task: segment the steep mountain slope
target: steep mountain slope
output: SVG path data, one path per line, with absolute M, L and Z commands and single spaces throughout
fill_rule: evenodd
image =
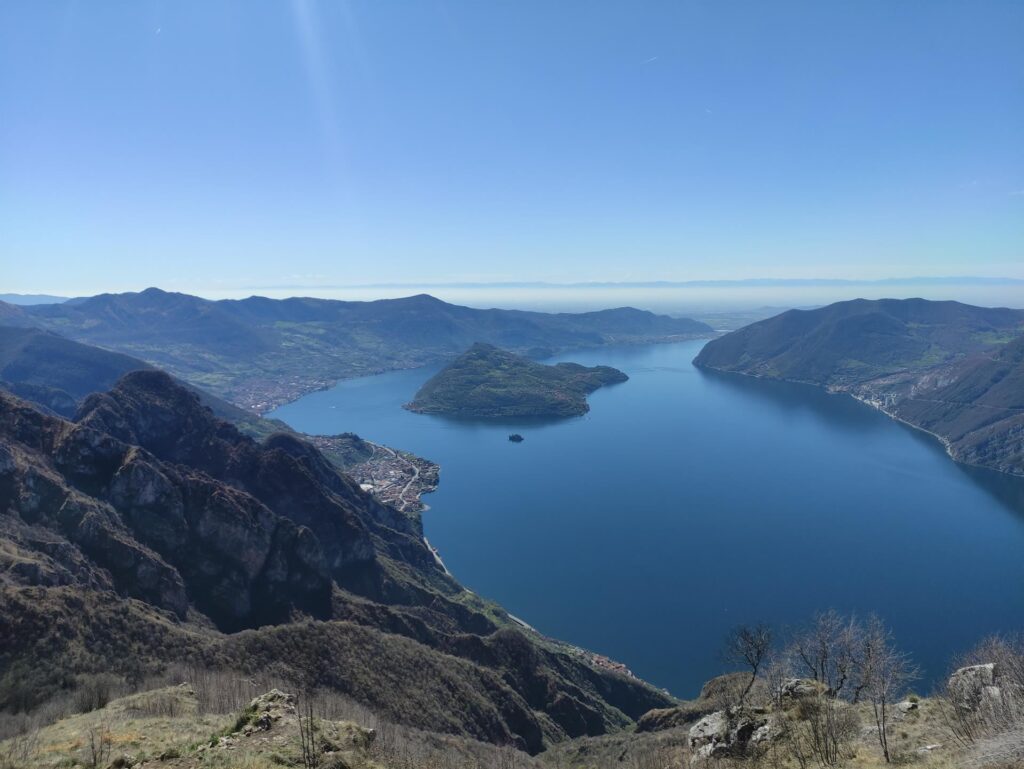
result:
M 82 400 L 91 393 L 110 389 L 124 373 L 153 368 L 139 359 L 72 341 L 55 334 L 37 329 L 0 326 L 0 388 L 32 402 L 50 412 L 69 418 L 74 416 Z M 371 482 L 378 497 L 395 503 L 402 509 L 420 509 L 419 495 L 436 487 L 437 467 L 425 459 L 371 443 L 351 433 L 331 436 L 301 436 L 312 441 L 337 466 L 350 472 L 361 482 Z M 279 432 L 295 433 L 288 426 L 276 420 L 266 419 L 192 386 L 184 385 L 198 394 L 202 404 L 252 437 L 263 439 Z M 376 482 L 377 477 L 390 479 L 388 483 Z
M 811 383 L 848 393 L 940 438 L 956 460 L 1014 473 L 1024 472 L 1024 310 L 975 307 L 958 303 L 913 299 L 843 302 L 813 311 L 790 311 L 743 328 L 708 343 L 693 362 L 698 366 L 743 374 Z
M 586 367 L 572 363 L 545 365 L 483 343 L 477 343 L 425 383 L 407 407 L 414 412 L 482 418 L 517 417 L 561 417 L 581 415 L 590 410 L 585 396 L 602 386 L 626 381 L 628 377 L 622 372 L 608 366 Z
M 938 367 L 927 375 L 889 384 L 885 391 L 888 397 L 880 405 L 895 416 L 941 437 L 954 457 L 964 462 L 1024 475 L 1024 334 L 1002 347 L 947 366 Z M 862 397 L 870 398 L 872 393 L 864 393 Z
M 73 417 L 79 401 L 92 392 L 109 389 L 121 376 L 130 371 L 151 368 L 149 364 L 129 356 L 70 341 L 58 335 L 36 329 L 0 326 L 0 379 L 7 389 L 24 398 L 38 402 L 65 417 Z
M 0 388 L 43 406 L 64 417 L 73 418 L 81 401 L 91 393 L 108 390 L 125 374 L 131 371 L 153 369 L 151 365 L 137 358 L 69 340 L 55 333 L 24 327 L 0 326 Z M 203 404 L 212 409 L 215 414 L 236 424 L 255 435 L 267 435 L 280 429 L 278 425 L 260 420 L 252 414 L 202 390 L 195 389 Z
M 87 397 L 74 422 L 50 415 L 0 392 L 0 709 L 24 707 L 65 686 L 79 673 L 105 671 L 135 675 L 176 660 L 243 671 L 277 670 L 284 676 L 345 692 L 394 719 L 418 726 L 538 750 L 549 741 L 622 727 L 649 709 L 666 705 L 668 698 L 637 680 L 590 664 L 587 654 L 518 628 L 501 609 L 464 590 L 440 566 L 422 538 L 419 519 L 380 504 L 332 466 L 312 445 L 285 433 L 257 442 L 213 415 L 194 394 L 159 370 L 127 373 L 111 391 Z
M 792 310 L 745 327 L 706 344 L 694 362 L 709 368 L 821 384 L 844 384 L 910 369 L 922 369 L 1005 342 L 1024 330 L 1024 310 L 976 307 L 955 302 L 936 302 L 918 299 L 899 300 L 852 300 L 809 311 Z
M 141 293 L 107 294 L 62 304 L 25 307 L 0 306 L 0 315 L 10 325 L 34 325 L 71 338 L 137 356 L 237 404 L 262 411 L 343 378 L 451 359 L 479 340 L 521 353 L 539 349 L 552 351 L 609 344 L 657 341 L 711 335 L 710 327 L 694 320 L 672 318 L 629 308 L 577 314 L 553 314 L 493 309 L 481 310 L 448 304 L 427 295 L 370 302 L 351 302 L 306 298 L 279 300 L 256 297 L 243 300 L 211 301 L 149 288 Z

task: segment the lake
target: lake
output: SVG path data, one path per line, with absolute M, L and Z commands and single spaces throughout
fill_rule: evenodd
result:
M 436 369 L 403 371 L 348 381 L 280 408 L 270 415 L 308 433 L 355 432 L 371 440 L 412 451 L 442 465 L 440 488 L 425 498 L 424 531 L 455 576 L 467 587 L 494 600 L 541 631 L 626 663 L 636 674 L 682 697 L 694 696 L 703 682 L 724 670 L 718 648 L 731 625 L 764 620 L 778 627 L 803 623 L 818 609 L 879 613 L 925 672 L 922 690 L 944 675 L 952 657 L 989 633 L 1024 629 L 1024 483 L 1000 474 L 962 467 L 950 460 L 935 440 L 845 396 L 830 395 L 814 387 L 701 372 L 690 364 L 704 342 L 580 351 L 555 359 L 618 367 L 631 381 L 593 393 L 589 415 L 553 423 L 474 423 L 414 414 L 400 408 Z M 519 445 L 506 440 L 512 430 L 526 437 Z

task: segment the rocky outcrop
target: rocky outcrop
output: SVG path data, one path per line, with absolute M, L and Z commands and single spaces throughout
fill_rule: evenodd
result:
M 821 683 L 811 679 L 791 678 L 785 680 L 780 684 L 778 694 L 779 698 L 784 704 L 788 702 L 793 702 L 817 696 L 823 692 L 825 688 Z
M 670 708 L 655 709 L 647 712 L 637 721 L 636 731 L 641 733 L 663 731 L 690 725 L 708 715 L 711 711 L 710 707 L 698 701 Z
M 0 396 L 0 433 L 6 459 L 0 468 L 0 514 L 8 530 L 20 532 L 18 541 L 36 551 L 39 568 L 18 570 L 20 583 L 41 584 L 54 579 L 52 551 L 78 562 L 73 579 L 66 570 L 59 581 L 115 588 L 120 594 L 144 600 L 184 618 L 192 604 L 227 630 L 286 619 L 296 609 L 325 617 L 330 608 L 330 581 L 320 544 L 310 531 L 278 515 L 250 495 L 188 467 L 164 462 L 139 446 L 133 446 L 84 423 L 74 424 L 43 414 L 15 399 Z M 71 557 L 61 538 L 82 555 Z
M 955 707 L 966 712 L 977 712 L 988 706 L 1001 703 L 1004 693 L 997 666 L 994 662 L 958 668 L 950 677 L 947 684 L 947 691 Z
M 296 699 L 293 695 L 282 692 L 275 688 L 270 691 L 253 699 L 247 709 L 245 716 L 246 723 L 241 730 L 246 734 L 250 734 L 255 731 L 267 731 L 277 722 L 286 717 L 294 717 L 297 713 L 295 705 Z
M 313 446 L 291 434 L 273 434 L 261 443 L 246 436 L 230 424 L 215 418 L 191 391 L 177 385 L 172 378 L 160 371 L 139 371 L 126 375 L 110 393 L 94 394 L 85 400 L 78 416 L 78 422 L 146 449 L 161 460 L 190 466 L 255 498 L 272 512 L 310 530 L 323 544 L 327 568 L 335 579 L 371 592 L 374 555 L 380 549 L 417 564 L 418 568 L 440 570 L 433 556 L 423 542 L 419 521 L 378 502 L 343 475 Z
M 771 714 L 765 708 L 735 707 L 722 711 L 717 711 L 701 719 L 689 731 L 689 744 L 691 751 L 691 763 L 706 759 L 715 759 L 747 756 L 759 746 L 764 745 L 774 737 Z

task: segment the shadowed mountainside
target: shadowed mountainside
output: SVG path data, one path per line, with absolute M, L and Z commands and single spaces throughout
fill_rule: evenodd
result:
M 46 408 L 61 416 L 73 418 L 82 400 L 90 394 L 111 389 L 123 375 L 136 370 L 152 370 L 153 366 L 137 358 L 73 341 L 54 333 L 27 327 L 0 326 L 0 388 Z M 230 421 L 254 436 L 264 437 L 285 427 L 282 423 L 260 419 L 255 415 L 207 392 L 182 384 L 197 393 L 203 405 L 208 407 L 219 417 Z

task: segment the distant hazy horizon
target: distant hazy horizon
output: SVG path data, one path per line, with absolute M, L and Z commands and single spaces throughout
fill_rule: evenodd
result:
M 1024 280 L 1013 278 L 961 277 L 939 278 L 899 278 L 871 281 L 831 279 L 752 279 L 732 281 L 670 281 L 635 283 L 560 284 L 541 282 L 385 284 L 252 286 L 183 292 L 209 299 L 241 299 L 256 295 L 274 298 L 309 297 L 357 301 L 398 298 L 427 293 L 447 302 L 480 308 L 498 307 L 510 309 L 577 312 L 628 306 L 675 315 L 694 315 L 818 306 L 858 298 L 873 299 L 915 297 L 936 300 L 951 300 L 983 306 L 1024 307 Z M 0 300 L 23 304 L 59 301 L 72 297 L 0 294 Z M 98 291 L 76 296 L 89 296 L 98 293 L 121 293 L 113 291 Z M 169 291 L 176 290 L 166 285 L 156 287 Z
M 80 294 L 153 286 L 194 293 L 236 294 L 253 286 L 611 281 L 815 277 L 856 279 L 979 274 L 1024 278 L 1024 45 L 1024 2 L 896 3 L 880 0 L 851 3 L 550 2 L 482 3 L 465 0 L 395 3 L 368 1 L 97 3 L 0 3 L 0 256 L 5 292 Z

